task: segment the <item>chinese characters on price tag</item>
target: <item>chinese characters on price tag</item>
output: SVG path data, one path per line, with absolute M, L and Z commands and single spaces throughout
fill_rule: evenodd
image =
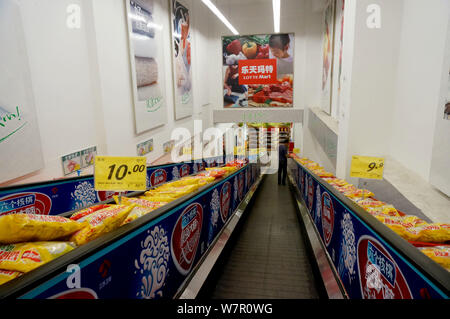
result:
M 350 175 L 352 177 L 364 178 L 369 179 L 383 179 L 384 158 L 374 157 L 356 156 L 352 156 L 352 160 L 351 164 Z
M 239 85 L 258 84 L 277 84 L 277 64 L 276 59 L 249 59 L 247 60 L 239 60 Z
M 133 191 L 146 190 L 146 180 L 147 176 L 146 161 L 146 157 L 123 157 L 101 156 L 95 156 L 94 173 L 94 178 L 95 190 L 110 191 Z

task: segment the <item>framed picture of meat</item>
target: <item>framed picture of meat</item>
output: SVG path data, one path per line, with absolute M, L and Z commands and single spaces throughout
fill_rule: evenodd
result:
M 326 9 L 324 10 L 323 39 L 323 50 L 322 77 L 322 108 L 326 113 L 331 114 L 331 103 L 332 81 L 333 59 L 334 37 L 334 20 L 335 0 L 329 0 Z
M 160 0 L 125 0 L 127 13 L 131 72 L 133 85 L 134 104 L 135 126 L 136 133 L 138 134 L 158 126 L 164 125 L 167 121 L 166 97 L 164 77 L 165 71 L 163 62 L 164 50 L 163 40 L 162 36 L 163 26 L 161 19 L 164 11 Z
M 294 33 L 270 34 L 227 36 L 222 36 L 223 80 L 223 96 L 224 108 L 279 107 L 293 107 L 294 56 Z
M 192 41 L 191 26 L 192 21 L 189 10 L 191 2 L 188 0 L 170 0 L 171 6 L 172 44 L 172 50 L 174 86 L 174 94 L 175 116 L 176 120 L 193 115 L 193 99 L 192 78 L 191 55 L 191 45 Z

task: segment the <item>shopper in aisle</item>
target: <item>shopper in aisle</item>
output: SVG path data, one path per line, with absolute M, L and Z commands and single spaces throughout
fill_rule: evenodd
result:
M 288 149 L 287 142 L 283 140 L 283 141 L 280 142 L 279 147 L 279 157 L 278 178 L 278 183 L 280 186 L 280 184 L 284 185 L 286 184 L 287 166 L 287 161 Z

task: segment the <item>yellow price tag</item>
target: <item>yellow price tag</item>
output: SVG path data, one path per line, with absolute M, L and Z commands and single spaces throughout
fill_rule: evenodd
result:
M 293 151 L 293 153 L 298 154 L 300 153 L 300 149 L 298 148 L 294 148 Z
M 183 147 L 183 155 L 192 155 L 192 147 Z
M 352 156 L 352 160 L 351 164 L 350 175 L 352 177 L 364 178 L 369 179 L 383 179 L 384 158 L 376 157 L 356 156 Z
M 147 169 L 146 162 L 146 157 L 124 157 L 102 156 L 96 156 L 94 164 L 94 182 L 95 190 L 112 191 L 132 191 L 146 190 Z

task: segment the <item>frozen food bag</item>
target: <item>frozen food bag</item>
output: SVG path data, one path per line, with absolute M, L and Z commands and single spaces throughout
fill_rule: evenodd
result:
M 449 271 L 450 271 L 450 246 L 446 245 L 442 246 L 426 247 L 422 247 L 418 248 L 419 250 L 430 258 L 434 261 L 442 266 Z
M 131 211 L 135 206 L 137 205 L 133 204 L 128 206 L 124 205 L 111 205 L 110 207 L 100 210 L 89 215 L 85 217 L 85 227 L 73 234 L 70 240 L 74 242 L 78 245 L 82 245 L 99 237 L 119 227 Z
M 24 273 L 20 272 L 0 269 L 0 285 L 1 285 L 9 281 L 22 275 Z
M 39 241 L 46 241 L 55 240 L 70 235 L 79 230 L 84 226 L 80 223 L 61 216 L 53 216 L 29 214 L 11 214 L 0 217 L 0 243 L 5 244 L 9 244 L 22 242 Z
M 109 207 L 111 205 L 105 204 L 100 204 L 102 205 L 97 205 L 84 209 L 81 210 L 73 214 L 70 218 L 71 220 L 75 220 L 78 221 L 88 215 L 99 210 Z
M 0 246 L 0 269 L 26 273 L 74 249 L 74 244 L 69 242 L 45 241 L 40 242 L 35 242 L 12 244 Z

